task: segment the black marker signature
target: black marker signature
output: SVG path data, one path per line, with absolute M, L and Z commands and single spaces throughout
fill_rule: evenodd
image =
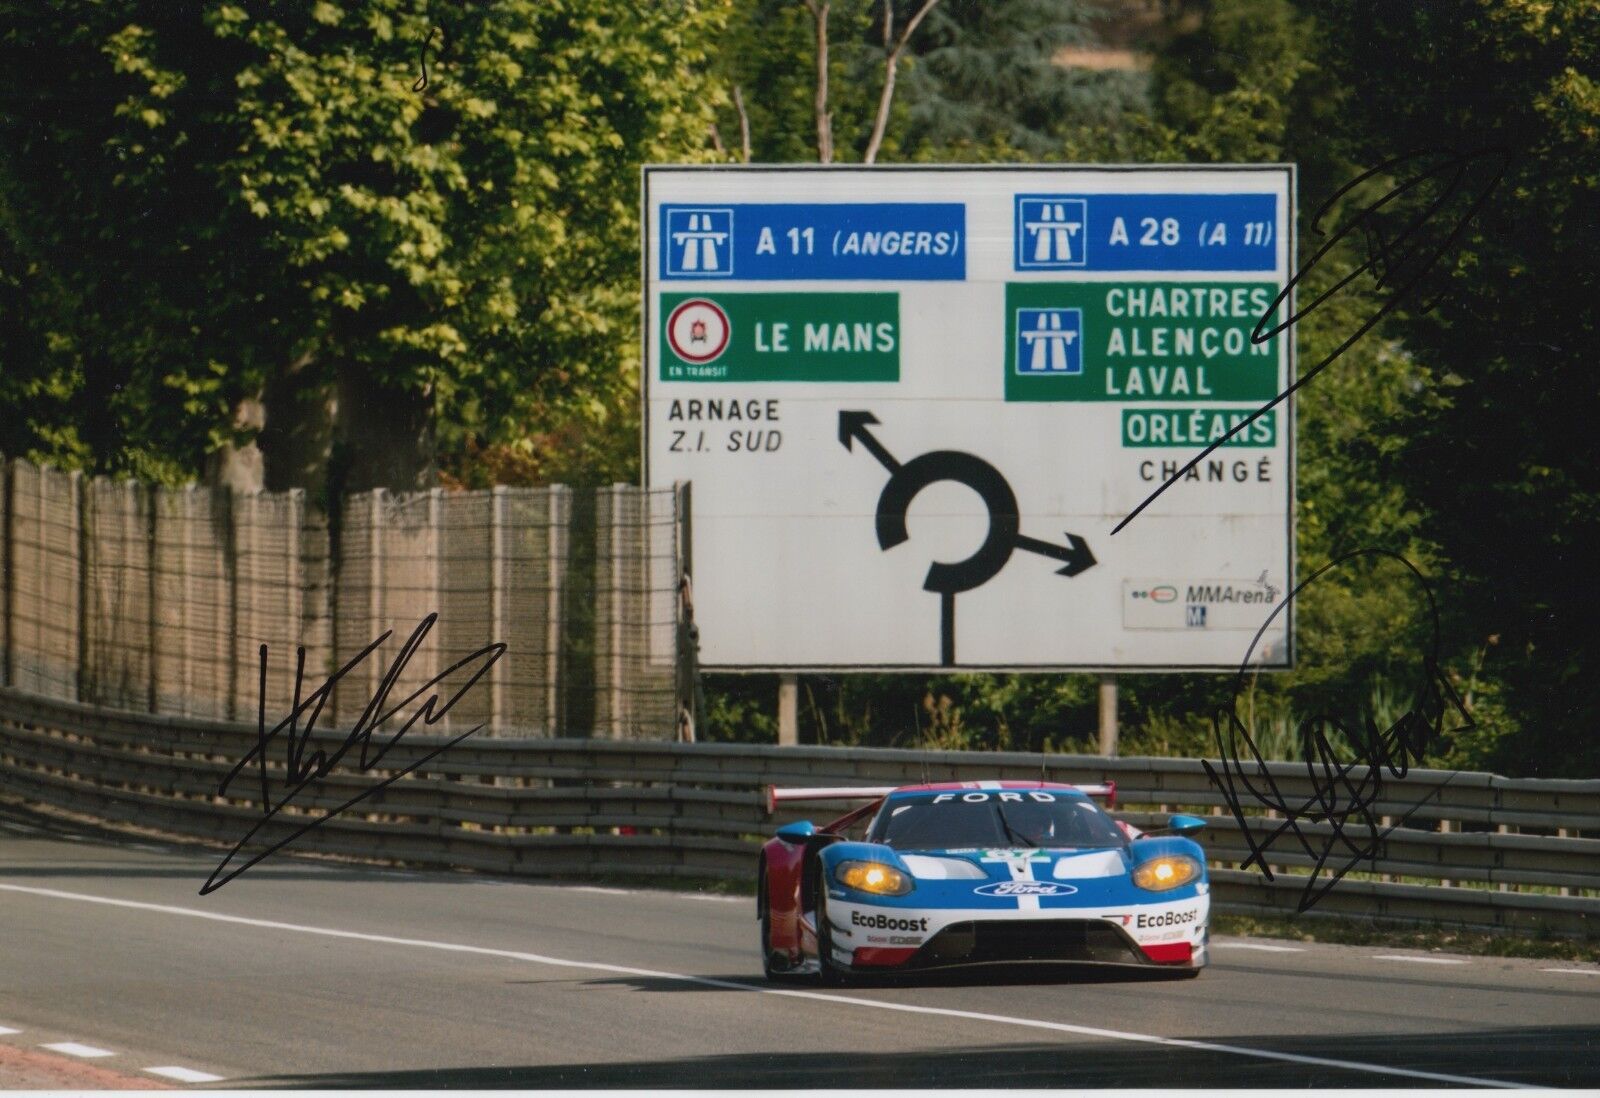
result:
M 445 36 L 442 28 L 435 26 L 430 28 L 428 35 L 423 44 L 420 54 L 420 62 L 421 74 L 411 87 L 414 92 L 420 92 L 426 89 L 429 81 L 427 65 L 428 49 L 437 33 L 441 38 L 441 51 L 445 44 Z
M 308 822 L 223 875 L 242 848 L 302 790 L 331 771 L 358 744 L 357 770 L 364 772 L 379 764 L 421 718 L 427 726 L 438 722 L 481 679 L 506 651 L 505 643 L 491 643 L 452 664 L 407 697 L 384 709 L 397 679 L 439 617 L 433 612 L 421 621 L 384 674 L 377 689 L 344 742 L 330 755 L 319 749 L 307 757 L 306 750 L 317 721 L 335 685 L 385 643 L 394 630 L 385 632 L 338 670 L 323 685 L 302 700 L 301 691 L 305 667 L 305 648 L 298 648 L 292 712 L 272 728 L 267 729 L 265 704 L 268 646 L 260 647 L 260 691 L 257 744 L 224 776 L 217 793 L 225 795 L 231 783 L 253 762 L 258 767 L 263 816 L 232 848 L 199 891 L 202 896 L 216 890 L 294 839 L 409 773 L 482 728 L 481 724 L 420 756 L 408 766 Z M 267 757 L 270 740 L 284 734 L 285 759 L 284 792 L 273 804 Z M 435 685 L 484 657 L 488 657 L 440 707 Z M 426 698 L 400 729 L 374 747 L 373 735 L 387 722 L 426 693 Z M 299 728 L 302 716 L 306 716 L 304 729 Z
M 1421 572 L 1401 555 L 1384 550 L 1364 549 L 1348 553 L 1319 568 L 1277 605 L 1254 637 L 1234 681 L 1232 706 L 1212 719 L 1222 770 L 1201 761 L 1210 780 L 1223 794 L 1251 852 L 1240 868 L 1258 867 L 1269 882 L 1274 876 L 1265 859 L 1274 842 L 1291 833 L 1314 865 L 1297 907 L 1302 913 L 1321 899 L 1344 875 L 1363 861 L 1373 862 L 1380 854 L 1382 841 L 1443 790 L 1443 784 L 1382 831 L 1373 807 L 1383 792 L 1386 773 L 1400 780 L 1444 734 L 1471 730 L 1475 725 L 1438 663 L 1439 617 L 1433 594 Z M 1239 696 L 1260 639 L 1300 593 L 1331 570 L 1359 557 L 1391 559 L 1404 566 L 1426 596 L 1431 626 L 1431 642 L 1422 659 L 1414 704 L 1391 727 L 1381 730 L 1369 715 L 1363 729 L 1351 729 L 1334 716 L 1319 714 L 1301 721 L 1296 729 L 1313 793 L 1295 802 L 1282 793 L 1237 713 Z M 1241 788 L 1260 805 L 1279 814 L 1282 818 L 1246 817 L 1242 810 Z M 1341 762 L 1329 735 L 1336 732 L 1353 747 L 1355 757 Z M 1308 835 L 1301 823 L 1330 824 L 1330 836 Z M 1446 729 L 1445 722 L 1450 713 L 1461 719 Z M 1337 856 L 1343 863 L 1330 870 L 1327 864 Z M 1241 746 L 1246 749 L 1253 765 L 1241 759 Z
M 1381 306 L 1335 349 L 1276 396 L 1212 442 L 1155 489 L 1111 530 L 1113 536 L 1207 457 L 1301 388 L 1406 300 L 1430 269 L 1448 254 L 1500 182 L 1509 166 L 1509 150 L 1493 147 L 1463 153 L 1437 150 L 1420 150 L 1392 158 L 1350 180 L 1323 203 L 1311 220 L 1311 229 L 1326 240 L 1266 308 L 1252 332 L 1251 342 L 1258 345 L 1293 326 L 1367 271 L 1374 271 L 1377 289 L 1389 291 Z M 1264 331 L 1269 319 L 1289 299 L 1296 286 L 1346 237 L 1356 233 L 1366 242 L 1366 260 L 1287 319 Z M 1323 219 L 1348 192 L 1375 177 L 1422 158 L 1446 158 L 1400 183 L 1369 207 L 1364 207 L 1329 234 L 1320 227 Z M 1429 180 L 1448 175 L 1439 194 L 1397 231 L 1386 235 L 1380 216 L 1384 208 Z M 1446 207 L 1466 181 L 1469 168 L 1478 161 L 1489 161 L 1494 173 L 1480 189 L 1470 193 L 1466 209 L 1450 221 Z M 1436 299 L 1423 305 L 1424 312 L 1436 303 Z M 1443 226 L 1442 240 L 1433 235 Z

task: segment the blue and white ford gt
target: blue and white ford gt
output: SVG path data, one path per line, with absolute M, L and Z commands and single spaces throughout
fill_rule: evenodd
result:
M 1198 817 L 1172 816 L 1162 834 L 1147 834 L 1112 818 L 1089 794 L 1115 799 L 1115 786 L 1077 786 L 1040 782 L 996 781 L 934 784 L 892 788 L 768 789 L 769 812 L 780 802 L 858 800 L 861 806 L 820 828 L 807 820 L 780 827 L 760 854 L 758 897 L 763 968 L 770 979 L 811 972 L 831 980 L 857 973 L 980 964 L 1061 961 L 1153 966 L 1193 977 L 1207 962 L 1209 887 L 1203 849 L 1188 836 L 1205 825 Z M 863 840 L 847 837 L 866 821 Z

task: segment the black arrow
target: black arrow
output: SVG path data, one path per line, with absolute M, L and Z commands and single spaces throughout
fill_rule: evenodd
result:
M 1097 563 L 1086 541 L 1077 535 L 1064 531 L 1069 544 L 1065 546 L 1059 546 L 1024 535 L 1018 534 L 1014 543 L 1015 548 L 1031 552 L 1065 562 L 1065 567 L 1057 570 L 1056 574 L 1070 577 L 1081 573 Z
M 867 450 L 892 474 L 900 469 L 901 465 L 875 438 L 867 428 L 869 424 L 876 424 L 880 422 L 872 413 L 865 411 L 840 411 L 839 418 L 839 439 L 846 449 L 853 452 L 853 440 L 859 439 Z

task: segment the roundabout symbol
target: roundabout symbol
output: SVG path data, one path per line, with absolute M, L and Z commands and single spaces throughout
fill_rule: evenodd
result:
M 960 561 L 931 563 L 922 587 L 941 596 L 941 664 L 954 665 L 954 595 L 980 587 L 1000 572 L 1018 548 L 1064 562 L 1057 574 L 1071 578 L 1097 563 L 1085 539 L 1067 531 L 1067 545 L 1057 545 L 1021 534 L 1017 497 L 1001 473 L 992 464 L 970 453 L 952 450 L 929 451 L 903 464 L 896 460 L 867 428 L 880 422 L 868 411 L 840 411 L 838 440 L 850 451 L 857 440 L 890 474 L 878 501 L 875 523 L 880 548 L 886 551 L 908 541 L 907 514 L 914 497 L 928 485 L 947 480 L 964 485 L 977 493 L 988 511 L 989 527 L 984 541 L 970 556 Z

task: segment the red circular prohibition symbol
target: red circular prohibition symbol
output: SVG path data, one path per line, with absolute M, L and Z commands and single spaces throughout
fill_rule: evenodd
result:
M 669 315 L 666 325 L 666 336 L 673 352 L 684 361 L 693 364 L 708 363 L 721 355 L 731 339 L 731 324 L 724 310 L 714 302 L 704 298 L 694 298 L 681 302 Z M 707 332 L 701 322 L 692 322 L 691 329 L 701 338 L 706 339 L 705 347 L 692 350 L 692 345 L 698 342 L 693 335 L 680 343 L 678 327 L 686 312 L 697 308 L 707 309 L 715 314 L 715 319 L 720 322 L 720 333 Z

